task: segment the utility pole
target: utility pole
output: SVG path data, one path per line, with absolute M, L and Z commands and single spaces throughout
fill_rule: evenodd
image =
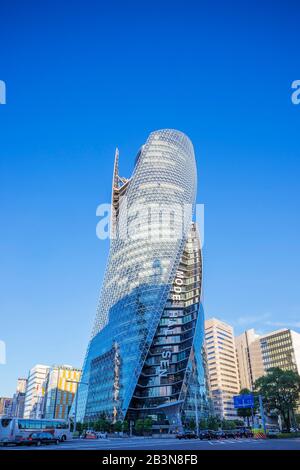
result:
M 266 429 L 266 423 L 264 410 L 262 397 L 263 396 L 259 395 L 259 399 L 260 411 L 262 422 L 264 432 L 265 436 L 267 434 Z
M 253 429 L 254 427 L 254 409 L 255 408 L 251 407 L 251 412 L 252 424 Z

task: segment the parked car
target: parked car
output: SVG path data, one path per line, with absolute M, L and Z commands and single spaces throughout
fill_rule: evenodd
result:
M 239 430 L 240 436 L 241 437 L 250 438 L 254 437 L 252 436 L 254 435 L 252 430 L 248 428 L 246 428 Z
M 278 428 L 272 428 L 267 430 L 267 435 L 270 436 L 275 436 L 280 433 L 280 429 Z
M 107 433 L 105 432 L 96 432 L 97 438 L 102 439 L 106 439 L 107 437 Z
M 185 433 L 180 433 L 176 435 L 176 438 L 179 439 L 196 439 L 197 437 L 197 435 L 193 432 L 183 432 Z
M 219 431 L 211 430 L 209 430 L 210 435 L 210 439 L 219 439 Z
M 211 431 L 207 430 L 200 430 L 198 436 L 200 440 L 203 440 L 205 439 L 210 440 L 212 438 L 212 434 Z
M 229 438 L 234 439 L 240 437 L 241 437 L 241 432 L 238 430 L 226 430 L 225 432 L 226 438 Z
M 16 437 L 16 445 L 25 445 L 29 446 L 33 445 L 38 446 L 45 445 L 54 444 L 58 445 L 60 442 L 59 438 L 56 437 L 52 434 L 48 432 L 33 432 L 35 433 L 31 433 L 28 437 Z
M 80 437 L 82 439 L 97 439 L 98 437 L 97 433 L 94 431 L 88 430 L 84 432 L 83 433 Z
M 226 432 L 222 430 L 218 430 L 220 431 L 215 431 L 214 434 L 214 438 L 217 439 L 224 439 L 228 436 L 226 434 L 227 430 Z

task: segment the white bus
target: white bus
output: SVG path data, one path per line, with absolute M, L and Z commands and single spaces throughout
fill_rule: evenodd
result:
M 0 442 L 4 443 L 12 442 L 16 442 L 28 437 L 32 432 L 49 432 L 62 441 L 71 439 L 72 435 L 70 428 L 70 422 L 63 419 L 33 419 L 15 418 L 3 416 L 0 416 Z

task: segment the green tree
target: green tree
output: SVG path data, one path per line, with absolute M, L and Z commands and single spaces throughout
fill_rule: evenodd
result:
M 152 429 L 152 426 L 153 422 L 151 417 L 147 417 L 144 421 L 144 431 L 148 432 L 146 433 L 151 433 Z
M 82 430 L 84 431 L 88 429 L 88 423 L 86 422 L 85 421 L 82 425 Z
M 285 371 L 278 368 L 270 368 L 265 376 L 260 377 L 255 383 L 255 390 L 262 396 L 265 409 L 269 412 L 275 412 L 282 416 L 285 428 L 289 431 L 291 426 L 291 418 L 295 409 L 296 409 L 299 398 L 300 390 L 300 376 L 296 372 L 287 370 Z
M 221 426 L 221 421 L 218 417 L 214 416 L 212 416 L 208 418 L 207 423 L 208 429 L 213 430 L 218 430 Z
M 127 420 L 124 420 L 122 424 L 122 431 L 126 433 L 127 433 L 129 429 L 129 424 Z
M 121 421 L 117 421 L 113 424 L 113 428 L 115 432 L 121 432 L 123 427 L 122 424 L 122 422 Z
M 77 422 L 76 427 L 77 433 L 78 431 L 80 435 L 83 429 L 83 424 L 81 422 Z M 74 429 L 74 426 L 73 427 Z
M 243 421 L 238 419 L 234 419 L 233 422 L 235 425 L 235 427 L 242 427 L 244 426 L 244 422 Z
M 250 418 L 252 415 L 252 409 L 250 408 L 238 408 L 237 411 L 237 415 L 247 420 L 247 425 L 250 426 Z M 245 388 L 240 390 L 240 395 L 245 395 L 254 394 L 249 389 Z M 253 415 L 255 411 L 255 409 L 258 407 L 256 406 L 254 410 L 253 408 Z
M 232 420 L 230 420 L 222 419 L 221 424 L 221 428 L 224 430 L 230 430 L 235 428 L 236 426 L 234 421 Z
M 101 427 L 101 420 L 97 420 L 94 425 L 94 429 L 97 433 L 98 432 L 102 430 Z
M 208 429 L 208 420 L 206 419 L 200 419 L 199 424 L 199 429 Z
M 95 431 L 106 432 L 109 430 L 110 425 L 109 421 L 105 418 L 102 417 L 96 421 L 94 427 Z
M 137 433 L 138 434 L 142 434 L 144 427 L 144 420 L 142 419 L 137 419 L 137 421 L 135 423 L 135 429 Z
M 195 431 L 196 427 L 196 423 L 194 419 L 191 419 L 189 422 L 189 428 L 191 431 Z

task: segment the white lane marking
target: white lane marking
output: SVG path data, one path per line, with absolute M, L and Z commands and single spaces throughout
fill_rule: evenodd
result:
M 166 440 L 161 440 L 158 442 L 154 443 L 150 441 L 144 442 L 143 440 L 139 440 L 128 442 L 117 442 L 111 443 L 107 446 L 105 446 L 105 443 L 94 442 L 93 445 L 89 442 L 82 443 L 79 445 L 74 443 L 69 447 L 80 449 L 84 448 L 85 449 L 89 448 L 96 449 L 103 449 L 107 450 L 120 448 L 127 449 L 131 448 L 133 449 L 138 446 L 154 448 L 156 446 L 163 447 L 166 445 L 171 445 L 178 446 L 179 444 L 184 445 L 188 444 L 191 441 L 186 441 L 188 440 L 178 442 L 178 440 L 170 439 Z M 63 448 L 60 449 L 63 450 Z

